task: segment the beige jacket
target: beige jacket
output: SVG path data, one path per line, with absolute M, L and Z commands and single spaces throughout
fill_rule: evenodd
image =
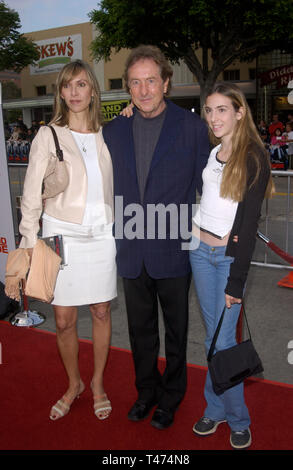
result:
M 46 214 L 67 222 L 82 224 L 87 194 L 87 174 L 83 159 L 68 126 L 62 127 L 53 125 L 57 134 L 60 147 L 63 151 L 63 156 L 69 172 L 69 184 L 65 191 L 55 197 L 46 200 L 44 209 L 41 194 L 43 177 L 45 173 L 50 156 L 56 155 L 54 139 L 51 130 L 45 126 L 40 128 L 32 143 L 29 158 L 29 163 L 25 178 L 21 207 L 22 219 L 18 230 L 22 236 L 20 248 L 29 248 L 35 245 L 40 226 L 39 222 L 43 209 Z M 96 135 L 97 153 L 103 182 L 104 200 L 107 209 L 106 211 L 107 223 L 113 222 L 113 174 L 111 157 L 102 135 L 102 128 Z

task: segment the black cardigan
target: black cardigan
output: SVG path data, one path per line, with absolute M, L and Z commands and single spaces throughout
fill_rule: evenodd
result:
M 256 172 L 256 165 L 253 158 L 248 158 L 247 169 L 247 189 L 243 200 L 239 203 L 225 253 L 228 256 L 234 257 L 234 261 L 231 264 L 227 285 L 225 289 L 225 293 L 236 298 L 242 298 L 245 285 L 255 245 L 259 219 L 261 215 L 261 209 L 270 175 L 270 169 L 268 160 L 265 152 L 259 151 L 259 157 L 261 166 L 258 181 L 250 187 Z M 233 241 L 234 235 L 238 235 L 238 243 Z

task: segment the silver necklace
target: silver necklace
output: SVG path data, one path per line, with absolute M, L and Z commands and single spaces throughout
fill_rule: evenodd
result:
M 85 143 L 87 139 L 87 135 L 88 136 L 87 134 L 82 142 L 81 140 L 81 147 L 83 152 L 86 153 L 87 151 L 86 146 L 85 148 Z M 79 136 L 78 137 L 79 139 Z
M 80 145 L 81 148 L 84 153 L 88 152 L 87 151 L 87 147 L 86 149 L 85 143 L 89 134 L 85 134 L 84 140 L 80 139 L 80 133 L 78 133 L 75 131 L 76 132 L 76 136 Z

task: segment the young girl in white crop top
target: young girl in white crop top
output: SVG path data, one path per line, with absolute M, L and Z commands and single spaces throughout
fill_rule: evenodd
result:
M 206 167 L 203 172 L 203 191 L 199 207 L 193 219 L 193 238 L 190 253 L 190 258 L 195 286 L 206 328 L 206 336 L 205 345 L 208 352 L 215 330 L 224 307 L 226 306 L 224 319 L 216 345 L 215 351 L 229 348 L 236 344 L 236 330 L 247 274 L 253 253 L 258 221 L 264 196 L 273 192 L 268 157 L 254 125 L 246 99 L 238 87 L 229 83 L 216 84 L 205 100 L 204 115 L 209 127 L 210 134 L 217 146 L 212 150 Z M 220 395 L 215 395 L 208 371 L 204 391 L 207 405 L 202 418 L 194 424 L 193 430 L 196 435 L 205 436 L 214 433 L 221 422 L 227 422 L 230 428 L 230 443 L 233 448 L 242 449 L 251 444 L 250 417 L 244 399 L 242 383 L 231 388 Z
M 217 157 L 221 149 L 221 145 L 217 145 L 211 152 L 207 165 L 203 171 L 202 177 L 204 188 L 199 207 L 193 219 L 194 224 L 204 232 L 214 236 L 217 240 L 223 240 L 230 232 L 235 216 L 238 204 L 239 203 L 229 198 L 225 198 L 221 197 L 220 192 L 223 171 L 226 163 L 222 161 Z

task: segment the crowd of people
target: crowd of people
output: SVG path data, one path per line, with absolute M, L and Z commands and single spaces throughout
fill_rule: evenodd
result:
M 63 192 L 42 202 L 42 184 L 48 163 L 55 151 L 55 145 L 50 129 L 43 125 L 33 140 L 24 185 L 21 208 L 22 218 L 19 229 L 22 238 L 20 244 L 32 256 L 42 219 L 43 236 L 63 235 L 67 265 L 59 272 L 52 304 L 55 316 L 57 344 L 68 382 L 66 393 L 51 407 L 50 420 L 59 420 L 70 412 L 71 406 L 87 386 L 82 379 L 78 360 L 77 305 L 88 305 L 92 315 L 94 364 L 90 386 L 92 391 L 94 412 L 99 420 L 109 419 L 113 405 L 105 390 L 103 378 L 111 339 L 111 300 L 117 295 L 116 271 L 123 281 L 130 340 L 134 364 L 137 399 L 129 408 L 127 418 L 135 423 L 145 419 L 155 406 L 151 421 L 152 427 L 163 430 L 172 425 L 187 388 L 186 348 L 188 337 L 189 291 L 192 274 L 206 328 L 205 346 L 207 351 L 224 307 L 226 312 L 215 351 L 236 345 L 236 327 L 254 247 L 263 198 L 271 196 L 273 189 L 269 158 L 252 118 L 245 96 L 238 87 L 228 82 L 215 85 L 205 99 L 203 118 L 174 104 L 167 96 L 171 88 L 172 69 L 161 51 L 153 46 L 140 46 L 131 51 L 125 65 L 125 83 L 132 102 L 125 113 L 102 127 L 100 91 L 95 75 L 89 65 L 79 60 L 66 64 L 57 77 L 54 113 L 51 123 L 57 135 L 69 173 L 69 184 Z M 242 449 L 251 445 L 250 415 L 246 405 L 242 383 L 217 396 L 207 372 L 204 394 L 207 405 L 204 411 L 194 402 L 196 421 L 192 429 L 197 436 L 211 435 L 225 421 L 230 428 L 230 443 L 233 448 Z M 161 235 L 158 219 L 151 228 L 148 223 L 149 208 L 155 206 L 186 208 L 184 225 L 188 226 L 189 240 L 179 230 L 175 237 L 171 218 L 165 221 L 165 236 Z M 161 306 L 164 320 L 166 365 L 163 374 L 158 368 L 159 339 L 158 302 Z M 118 218 L 114 212 L 114 199 L 118 197 L 123 209 Z M 198 211 L 193 213 L 197 190 L 202 195 Z M 144 217 L 133 224 L 133 207 Z
M 258 129 L 261 137 L 270 155 L 272 166 L 276 165 L 281 165 L 281 168 L 287 170 L 288 168 L 293 169 L 293 158 L 292 160 L 293 153 L 293 113 L 288 113 L 286 122 L 281 121 L 278 114 L 273 114 L 272 121 L 268 126 L 264 120 L 259 121 Z

